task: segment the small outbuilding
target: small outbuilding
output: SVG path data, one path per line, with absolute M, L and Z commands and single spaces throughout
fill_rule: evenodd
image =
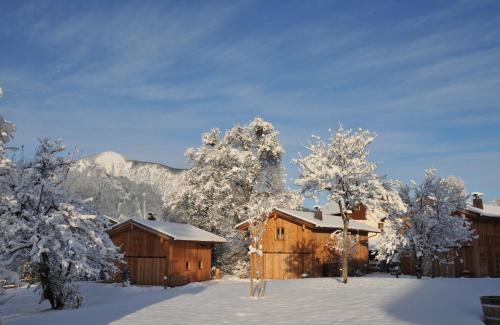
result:
M 138 219 L 130 219 L 113 225 L 108 231 L 109 235 L 116 246 L 121 247 L 126 262 L 125 271 L 132 284 L 149 285 L 164 285 L 165 281 L 170 286 L 175 286 L 193 282 L 205 281 L 211 279 L 211 251 L 214 244 L 227 242 L 224 238 L 190 225 L 177 223 Z

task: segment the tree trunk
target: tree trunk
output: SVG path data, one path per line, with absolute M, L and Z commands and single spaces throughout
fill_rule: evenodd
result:
M 431 277 L 434 278 L 436 277 L 437 271 L 437 262 L 435 257 L 434 257 L 436 253 L 435 252 L 432 256 L 432 270 Z
M 421 279 L 422 277 L 423 260 L 422 256 L 417 256 L 415 253 L 416 261 L 416 273 L 417 279 Z
M 261 297 L 262 291 L 262 278 L 263 274 L 262 269 L 262 257 L 258 254 L 255 255 L 256 259 L 256 264 L 257 268 L 256 273 L 256 277 L 257 283 L 254 292 L 257 298 Z
M 348 226 L 349 222 L 348 218 L 343 218 L 343 240 L 342 261 L 342 282 L 347 285 L 348 279 L 348 273 L 349 253 L 349 247 L 348 249 L 349 243 L 349 233 Z
M 349 217 L 346 211 L 344 202 L 341 199 L 338 203 L 343 221 L 343 238 L 342 261 L 342 282 L 347 285 L 348 279 L 348 274 L 349 252 L 349 231 L 348 227 L 349 223 Z
M 254 287 L 253 282 L 253 274 L 250 279 L 249 286 L 249 296 L 252 297 L 253 297 L 254 293 L 253 290 Z
M 41 262 L 38 268 L 38 274 L 40 282 L 42 293 L 42 300 L 48 299 L 52 309 L 64 309 L 64 303 L 63 298 L 60 293 L 58 294 L 54 292 L 53 284 L 51 280 L 50 273 L 51 272 L 49 262 L 49 256 L 45 253 L 41 253 Z
M 252 271 L 252 255 L 250 258 L 250 270 L 249 275 L 250 273 L 249 291 L 249 295 L 251 298 L 254 294 L 253 289 L 253 279 L 254 275 Z

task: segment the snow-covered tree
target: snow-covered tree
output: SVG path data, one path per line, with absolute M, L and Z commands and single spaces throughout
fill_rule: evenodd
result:
M 495 198 L 497 199 L 492 200 L 490 204 L 497 206 L 500 206 L 500 198 Z
M 369 161 L 367 147 L 374 139 L 375 135 L 369 131 L 361 129 L 355 132 L 340 126 L 334 134 L 330 129 L 330 136 L 327 142 L 323 141 L 319 136 L 313 136 L 314 141 L 306 146 L 309 151 L 309 155 L 293 160 L 299 167 L 300 176 L 296 179 L 296 184 L 302 187 L 302 191 L 306 196 L 318 199 L 318 195 L 325 194 L 330 202 L 335 202 L 339 205 L 343 223 L 343 247 L 347 247 L 349 242 L 348 227 L 352 212 L 357 207 L 362 204 L 370 208 L 378 205 L 385 190 L 376 171 L 377 165 Z M 348 259 L 349 255 L 347 250 L 342 251 L 342 281 L 347 284 L 348 274 Z
M 5 213 L 6 208 L 11 200 L 10 189 L 6 184 L 7 179 L 12 167 L 11 162 L 5 156 L 5 145 L 12 139 L 15 128 L 14 124 L 10 122 L 5 120 L 1 114 L 0 116 L 0 217 Z M 15 278 L 15 274 L 4 267 L 3 263 L 0 263 L 0 281 L 3 280 Z M 0 294 L 1 296 L 4 292 L 3 288 L 0 285 Z M 3 305 L 3 300 L 0 299 L 0 305 Z
M 466 200 L 468 196 L 465 190 L 463 181 L 453 175 L 445 178 L 438 177 L 436 169 L 427 169 L 424 180 L 420 185 L 413 182 L 409 185 L 399 183 L 398 187 L 400 196 L 405 208 L 401 209 L 394 209 L 387 217 L 384 232 L 379 240 L 378 259 L 389 261 L 397 259 L 402 255 L 412 256 L 416 262 L 416 271 L 418 279 L 422 276 L 424 259 L 433 262 L 438 261 L 439 253 L 448 251 L 451 247 L 460 247 L 473 239 L 474 233 L 468 220 L 464 217 L 454 215 L 454 212 L 466 206 Z
M 405 221 L 398 216 L 403 216 L 407 211 L 407 206 L 400 196 L 401 182 L 397 180 L 389 180 L 383 183 L 386 189 L 386 191 L 381 205 L 385 214 L 383 232 L 379 235 L 379 239 L 377 241 L 377 258 L 381 261 L 389 263 L 399 263 L 400 259 L 399 260 L 400 255 L 398 251 L 401 247 L 405 247 L 407 243 L 405 236 L 402 236 L 398 231 L 404 226 L 403 221 Z
M 264 201 L 270 206 L 294 208 L 302 202 L 299 195 L 287 189 L 285 183 L 285 176 L 282 160 L 284 151 L 278 139 L 278 133 L 271 124 L 260 118 L 256 118 L 246 126 L 236 125 L 222 136 L 219 129 L 214 129 L 202 135 L 202 145 L 196 149 L 187 149 L 186 154 L 191 167 L 183 173 L 175 185 L 175 190 L 167 195 L 165 199 L 167 209 L 182 217 L 184 221 L 227 238 L 229 242 L 229 249 L 217 253 L 226 271 L 231 271 L 231 267 L 247 255 L 241 234 L 234 227 L 238 222 L 258 215 Z
M 27 266 L 30 273 L 35 276 L 42 301 L 48 299 L 53 309 L 61 309 L 65 307 L 78 307 L 82 300 L 76 281 L 80 279 L 96 278 L 103 274 L 117 271 L 115 263 L 121 260 L 121 255 L 105 232 L 108 222 L 104 216 L 88 213 L 83 205 L 73 202 L 68 202 L 62 190 L 62 185 L 72 162 L 71 160 L 63 156 L 64 146 L 60 142 L 42 138 L 33 159 L 22 159 L 16 162 L 6 177 L 2 178 L 2 184 L 10 190 L 9 198 L 3 202 L 0 218 L 0 260 L 4 269 L 18 274 L 22 266 Z

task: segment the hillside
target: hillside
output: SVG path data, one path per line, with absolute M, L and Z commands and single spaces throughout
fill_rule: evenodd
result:
M 109 151 L 80 159 L 71 170 L 65 187 L 68 193 L 76 199 L 90 201 L 99 212 L 118 219 L 125 219 L 131 217 L 145 217 L 150 212 L 158 216 L 164 216 L 168 213 L 163 208 L 163 197 L 170 189 L 174 180 L 182 170 L 156 163 L 131 160 L 115 152 Z

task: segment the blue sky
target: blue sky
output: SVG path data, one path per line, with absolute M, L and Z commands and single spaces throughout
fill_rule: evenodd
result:
M 380 172 L 401 180 L 421 179 L 425 168 L 433 166 L 443 175 L 451 174 L 464 178 L 468 191 L 483 191 L 488 199 L 500 196 L 500 1 L 396 1 L 392 2 L 278 1 L 199 1 L 158 2 L 136 1 L 0 1 L 0 84 L 6 94 L 0 101 L 0 113 L 17 124 L 16 145 L 24 144 L 30 151 L 38 136 L 61 137 L 70 148 L 77 147 L 85 155 L 112 149 L 132 159 L 161 162 L 175 167 L 185 167 L 184 150 L 200 143 L 200 134 L 216 126 L 224 130 L 237 122 L 246 123 L 257 115 L 271 121 L 279 131 L 286 151 L 285 161 L 290 178 L 298 172 L 291 162 L 312 133 L 327 136 L 327 128 L 335 128 L 339 122 L 350 128 L 367 128 L 379 134 L 371 150 L 373 160 L 381 162 Z

